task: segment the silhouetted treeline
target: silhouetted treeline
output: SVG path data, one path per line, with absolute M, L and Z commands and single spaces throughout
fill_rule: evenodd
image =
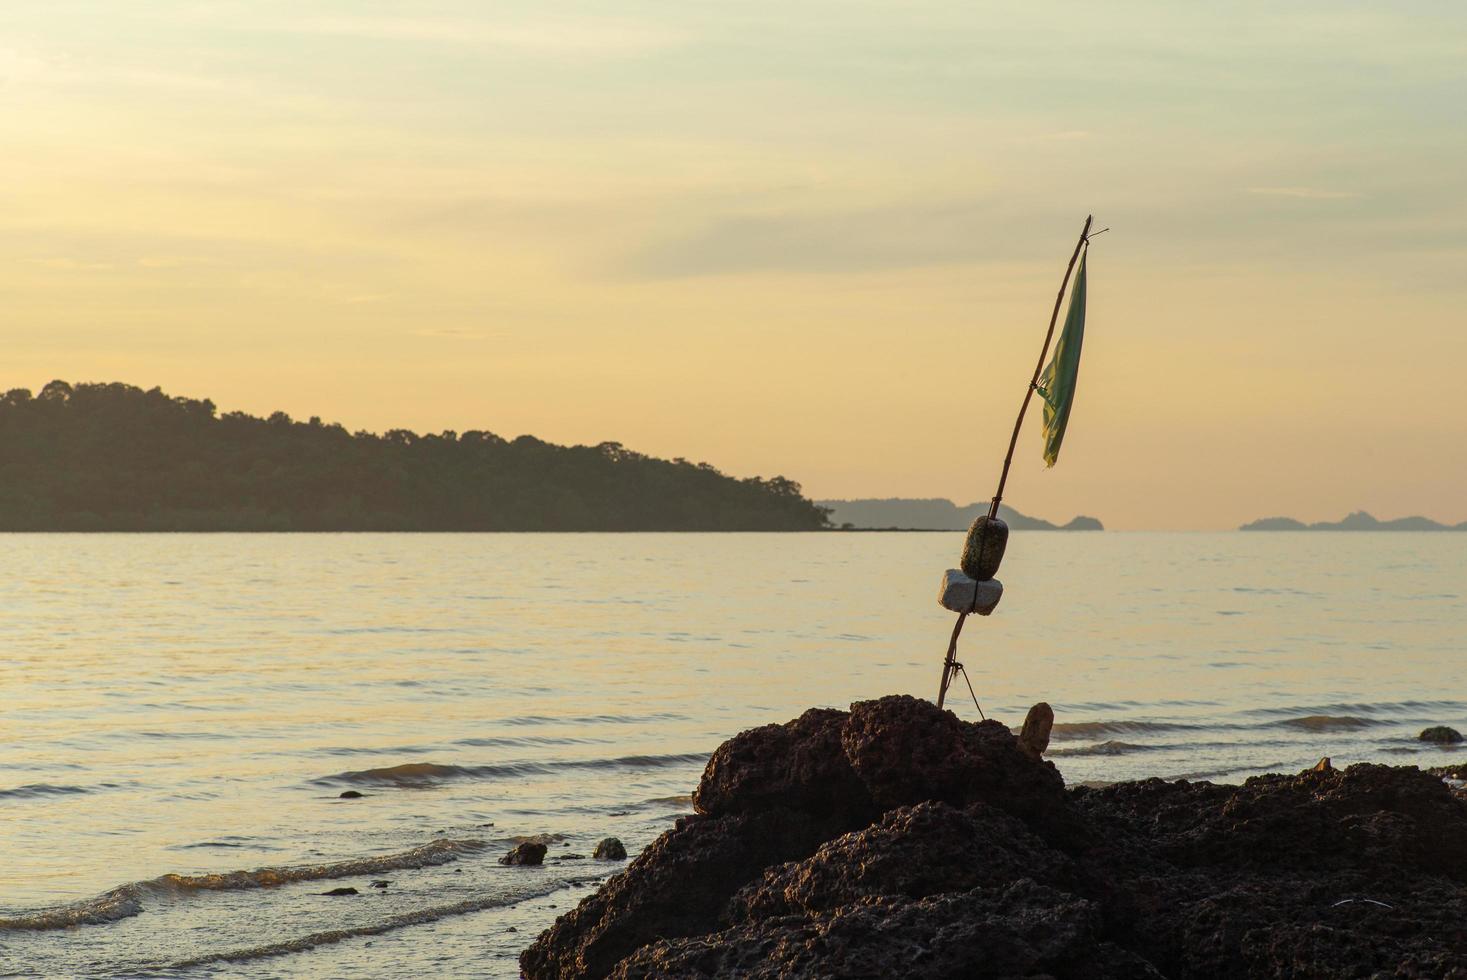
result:
M 621 531 L 644 530 L 807 530 L 825 527 L 825 511 L 803 497 L 799 485 L 782 477 L 733 479 L 705 463 L 649 458 L 614 443 L 563 448 L 525 435 L 510 441 L 484 431 L 420 435 L 404 430 L 348 433 L 341 425 L 294 421 L 279 411 L 266 420 L 237 412 L 218 415 L 213 402 L 174 397 L 124 384 L 77 384 L 53 381 L 36 395 L 19 388 L 0 396 L 0 530 L 310 530 Z

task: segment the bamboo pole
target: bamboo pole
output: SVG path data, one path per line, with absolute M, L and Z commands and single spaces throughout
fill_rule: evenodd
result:
M 1053 337 L 1058 317 L 1069 282 L 1081 253 L 1088 241 L 1094 215 L 1087 215 L 1079 238 L 1068 264 L 1057 295 L 1045 339 L 1032 377 L 1021 404 L 1004 461 L 997 490 L 990 504 L 989 518 L 996 518 L 1026 412 L 1037 386 Z M 945 701 L 945 695 L 953 675 L 956 658 L 957 642 L 968 613 L 960 613 L 953 630 L 944 663 L 936 706 L 941 710 Z

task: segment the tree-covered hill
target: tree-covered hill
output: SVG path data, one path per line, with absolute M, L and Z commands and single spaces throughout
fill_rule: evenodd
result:
M 404 430 L 348 433 L 341 425 L 293 421 L 282 412 L 263 419 L 234 411 L 219 416 L 212 401 L 187 399 L 119 383 L 73 385 L 54 380 L 35 396 L 21 388 L 0 395 L 0 530 L 326 531 L 331 530 L 469 531 L 810 530 L 825 527 L 825 512 L 803 496 L 798 484 L 782 477 L 734 479 L 705 463 L 649 458 L 614 443 L 564 448 L 525 435 L 510 441 L 484 431 L 420 435 Z

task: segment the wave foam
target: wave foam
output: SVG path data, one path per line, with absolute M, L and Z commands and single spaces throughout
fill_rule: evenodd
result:
M 90 788 L 81 786 L 38 783 L 0 790 L 0 799 L 28 799 L 59 795 L 82 794 L 91 792 Z
M 708 753 L 683 753 L 666 755 L 644 755 L 582 760 L 556 760 L 541 762 L 530 761 L 472 766 L 448 765 L 424 762 L 345 772 L 316 779 L 317 784 L 345 783 L 394 786 L 406 788 L 420 788 L 455 779 L 501 779 L 547 774 L 565 770 L 634 770 L 705 764 Z
M 1172 723 L 1137 721 L 1096 721 L 1090 722 L 1054 723 L 1051 732 L 1051 738 L 1062 740 L 1074 740 L 1112 735 L 1156 733 L 1198 729 L 1200 726 Z
M 91 924 L 102 924 L 137 915 L 142 911 L 144 899 L 151 895 L 277 887 L 285 884 L 382 873 L 390 871 L 431 867 L 451 862 L 487 847 L 484 841 L 439 839 L 405 852 L 317 865 L 268 867 L 251 870 L 201 875 L 166 874 L 151 880 L 125 884 L 92 899 L 0 919 L 0 929 L 41 931 Z
M 1127 754 L 1131 752 L 1144 751 L 1154 747 L 1128 743 L 1117 740 L 1108 740 L 1103 742 L 1087 746 L 1081 746 L 1070 748 L 1059 748 L 1048 750 L 1046 754 L 1052 756 L 1111 756 Z
M 378 935 L 395 930 L 434 922 L 446 918 L 510 905 L 551 894 L 568 884 L 596 880 L 598 876 L 588 875 L 547 884 L 524 886 L 506 893 L 403 913 L 370 925 L 314 933 L 289 940 L 245 949 L 207 955 L 170 964 L 166 970 L 183 970 L 215 963 L 251 961 L 302 952 L 354 938 Z
M 1333 731 L 1350 730 L 1380 725 L 1382 721 L 1356 716 L 1309 715 L 1300 717 L 1286 718 L 1275 723 L 1280 726 L 1309 731 Z

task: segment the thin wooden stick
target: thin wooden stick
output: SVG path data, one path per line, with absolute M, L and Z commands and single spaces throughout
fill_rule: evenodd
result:
M 1073 270 L 1086 243 L 1094 215 L 1086 217 L 1080 237 L 1068 265 L 1057 296 L 1046 336 L 1029 386 L 1022 401 L 1005 458 L 997 491 L 991 502 L 989 517 L 996 518 L 1026 411 L 1038 383 L 1055 330 L 1057 319 Z
M 955 660 L 957 641 L 968 612 L 960 613 L 952 634 L 945 659 L 937 704 L 937 708 L 942 709 L 945 699 L 945 694 L 949 684 Z
M 1055 329 L 1059 312 L 1074 268 L 1088 239 L 1094 215 L 1087 215 L 1080 237 L 1070 259 L 1057 295 L 1050 322 L 1032 379 L 1021 404 L 1002 469 L 997 491 L 991 502 L 989 517 L 996 518 L 1025 414 L 1042 372 Z M 944 663 L 936 707 L 942 709 L 956 658 L 957 642 L 968 613 L 964 612 L 959 615 L 952 634 Z

